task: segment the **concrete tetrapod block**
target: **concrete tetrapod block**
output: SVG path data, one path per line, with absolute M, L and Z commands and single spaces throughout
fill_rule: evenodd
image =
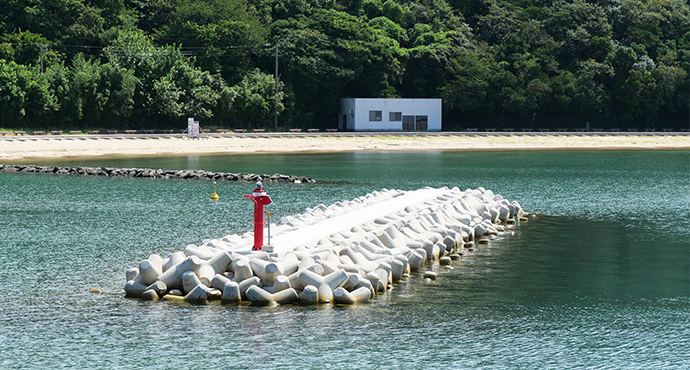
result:
M 438 258 L 440 258 L 447 254 L 446 246 L 441 241 L 440 243 L 436 243 L 434 247 L 436 249 L 438 249 Z
M 319 263 L 323 266 L 325 274 L 331 273 L 340 269 L 344 270 L 350 273 L 355 273 L 359 271 L 360 267 L 351 262 L 346 264 L 342 263 L 338 263 L 327 261 L 322 261 Z
M 313 272 L 321 276 L 324 272 L 324 268 L 320 264 L 314 263 L 313 265 L 305 267 L 300 267 L 300 269 L 294 273 L 288 276 L 288 279 L 291 287 L 299 291 L 304 289 L 304 285 L 301 284 L 300 276 L 302 272 L 308 270 Z
M 201 260 L 197 256 L 193 256 L 185 258 L 185 260 L 178 264 L 169 268 L 167 271 L 158 276 L 157 280 L 164 282 L 169 289 L 181 288 L 182 280 L 182 274 L 188 271 L 192 271 L 196 272 L 201 264 Z
M 440 240 L 441 238 L 440 234 L 428 232 L 419 233 L 411 228 L 409 223 L 406 225 L 400 231 L 411 239 L 419 242 L 420 247 L 414 249 L 419 249 L 423 248 L 426 243 L 431 243 L 433 244 L 436 240 Z
M 152 289 L 148 289 L 144 291 L 140 297 L 141 300 L 145 301 L 149 301 L 158 300 L 159 298 L 158 294 Z
M 358 284 L 360 284 L 360 275 L 356 273 L 347 273 L 348 277 L 341 287 L 349 291 L 351 291 L 357 288 Z
M 360 302 L 366 302 L 371 298 L 372 294 L 370 290 L 364 286 L 350 292 L 342 287 L 338 287 L 334 292 L 334 299 L 335 303 L 340 304 L 346 304 L 351 305 Z
M 489 212 L 491 216 L 490 220 L 492 223 L 496 223 L 497 222 L 499 217 L 499 213 L 498 208 L 496 208 L 492 207 L 489 211 Z
M 315 305 L 319 303 L 319 290 L 316 286 L 312 285 L 307 285 L 299 295 L 299 301 L 300 305 Z
M 396 259 L 394 259 L 390 262 L 391 270 L 391 274 L 392 282 L 394 283 L 399 282 L 402 278 L 404 272 L 405 266 L 403 262 Z
M 375 294 L 378 294 L 379 291 L 383 291 L 384 290 L 383 283 L 379 280 L 381 280 L 379 275 L 375 272 L 369 272 L 366 274 L 366 278 L 371 282 L 372 288 Z
M 253 276 L 238 283 L 239 288 L 241 296 L 243 300 L 246 300 L 246 293 L 249 288 L 253 286 L 261 287 L 261 280 L 259 277 Z
M 220 251 L 215 253 L 212 258 L 206 261 L 202 262 L 202 264 L 211 266 L 215 272 L 215 274 L 220 274 L 226 271 L 233 260 L 231 252 L 227 251 Z
M 505 205 L 501 205 L 498 209 L 498 219 L 503 222 L 507 221 L 510 217 L 511 213 L 511 211 L 509 207 Z
M 158 265 L 158 264 L 147 259 L 143 261 L 139 264 L 139 273 L 136 279 L 138 281 L 144 285 L 148 286 L 149 285 L 156 281 L 156 280 L 162 273 L 162 269 Z
M 395 243 L 395 248 L 396 248 L 401 250 L 401 254 L 405 254 L 409 253 L 409 248 L 414 248 L 421 247 L 421 243 L 411 240 L 403 234 L 402 234 L 398 228 L 394 226 L 391 226 L 387 228 L 386 227 L 385 231 Z
M 295 290 L 291 288 L 275 293 L 270 293 L 263 289 L 257 286 L 252 286 L 246 291 L 246 296 L 248 300 L 255 304 L 262 305 L 267 305 L 273 302 L 280 304 L 287 304 L 295 302 L 298 298 L 298 294 Z
M 426 251 L 427 257 L 427 262 L 431 262 L 438 259 L 441 255 L 441 249 L 439 245 L 441 243 L 435 243 L 425 242 L 424 247 L 423 249 Z M 445 251 L 445 246 L 443 246 L 443 247 Z
M 409 274 L 410 272 L 409 261 L 408 257 L 412 252 L 414 250 L 410 250 L 410 253 L 407 255 L 397 255 L 393 256 L 394 258 L 403 263 L 403 274 Z
M 212 266 L 211 266 L 207 264 L 203 264 L 199 267 L 197 275 L 201 283 L 207 286 L 207 287 L 211 287 L 211 282 L 216 274 L 216 273 Z M 184 273 L 183 276 L 184 278 Z
M 341 255 L 345 255 L 351 260 L 358 266 L 363 269 L 371 271 L 375 268 L 366 257 L 362 254 L 356 251 L 351 248 L 347 248 L 340 251 Z
M 523 217 L 524 213 L 523 209 L 517 201 L 512 201 L 514 202 L 511 202 L 509 207 L 511 210 L 511 218 L 519 219 Z
M 369 290 L 370 290 L 371 294 L 371 296 L 375 296 L 375 291 L 371 281 L 363 277 L 362 277 L 354 288 L 354 289 L 358 289 L 364 287 Z
M 400 247 L 403 243 L 398 240 L 393 240 L 393 238 L 387 233 L 387 229 L 385 229 L 375 234 L 376 236 L 387 248 L 392 249 Z M 394 225 L 389 227 L 395 229 Z
M 317 275 L 317 274 L 308 270 L 303 270 L 297 278 L 298 283 L 302 286 L 313 285 L 317 287 L 319 295 L 319 302 L 331 302 L 333 299 L 333 290 L 346 282 L 348 278 L 347 274 L 343 269 L 324 276 Z
M 313 272 L 319 275 L 323 275 L 327 272 L 326 271 L 323 265 L 320 263 L 315 262 L 314 264 L 306 268 L 305 269 Z
M 162 298 L 166 293 L 168 289 L 166 285 L 162 282 L 160 281 L 156 281 L 149 286 L 147 287 L 145 292 L 149 290 L 156 292 L 157 296 L 157 298 Z
M 384 292 L 388 290 L 388 285 L 392 279 L 391 276 L 392 274 L 387 270 L 383 268 L 379 268 L 374 272 L 379 275 L 379 280 L 380 284 L 379 288 Z
M 424 257 L 420 254 L 415 251 L 415 252 L 411 253 L 409 259 L 409 265 L 412 272 L 416 271 L 421 267 L 424 260 Z
M 475 238 L 479 238 L 486 233 L 488 229 L 487 228 L 484 223 L 480 223 L 474 226 L 474 232 Z
M 162 269 L 162 268 L 164 261 L 164 260 L 160 255 L 156 254 L 151 254 L 147 259 L 153 263 L 153 264 Z
M 136 267 L 134 267 L 127 270 L 126 271 L 126 281 L 134 280 L 138 275 L 139 273 L 139 269 Z
M 363 255 L 367 260 L 371 262 L 376 261 L 382 259 L 387 259 L 391 256 L 390 255 L 380 254 L 375 254 L 370 252 L 366 249 L 357 244 L 353 244 L 351 248 L 354 251 Z
M 212 258 L 214 254 L 209 248 L 203 247 L 198 247 L 194 244 L 190 244 L 185 247 L 184 254 L 189 257 L 192 256 L 196 256 L 203 260 L 207 260 Z
M 343 254 L 342 254 L 338 256 L 338 260 L 339 259 L 341 264 L 347 265 L 351 265 L 356 266 L 356 265 L 347 255 Z
M 238 283 L 232 281 L 228 281 L 224 286 L 222 295 L 221 299 L 221 303 L 226 304 L 233 304 L 241 302 L 241 296 L 239 285 Z
M 272 293 L 277 293 L 277 292 L 291 288 L 290 283 L 290 282 L 287 276 L 283 275 L 278 275 L 280 276 L 277 276 L 273 284 L 272 289 Z
M 196 274 L 192 271 L 188 271 L 183 274 L 182 279 L 182 291 L 186 294 L 187 294 L 193 290 L 196 286 L 202 284 L 200 280 Z
M 227 283 L 232 281 L 231 280 L 225 276 L 220 274 L 216 274 L 213 278 L 211 282 L 211 287 L 222 291 Z
M 376 268 L 375 272 L 379 273 L 382 282 L 387 286 L 388 284 L 392 284 L 393 281 L 392 276 L 392 269 L 393 271 L 391 264 L 387 262 L 380 261 L 377 267 Z M 380 273 L 379 270 L 383 270 L 383 273 Z
M 183 262 L 187 257 L 184 253 L 185 252 L 177 251 L 179 252 L 175 252 L 171 253 L 162 267 L 163 272 L 165 272 L 173 266 L 177 265 Z
M 455 239 L 449 235 L 448 235 L 444 237 L 443 243 L 445 246 L 445 250 L 448 252 L 452 251 L 456 246 L 456 239 Z
M 385 249 L 367 240 L 362 240 L 358 242 L 357 242 L 361 247 L 367 250 L 372 253 L 377 254 L 383 254 L 385 250 Z M 363 234 L 366 233 L 363 230 Z
M 214 288 L 209 288 L 209 292 L 208 295 L 207 300 L 212 301 L 210 300 L 220 301 L 222 298 L 222 291 L 219 290 Z
M 210 293 L 210 289 L 204 285 L 199 284 L 187 294 L 184 298 L 184 302 L 195 303 L 204 303 L 208 297 L 209 293 Z
M 463 212 L 465 212 L 457 202 L 451 202 L 443 205 L 442 208 L 447 215 L 453 219 L 458 221 L 464 224 L 468 224 L 472 218 L 468 215 Z
M 324 273 L 320 275 L 326 275 L 338 270 L 339 270 L 336 263 L 325 260 L 320 260 L 319 259 L 318 264 L 322 266 Z
M 147 286 L 135 280 L 130 280 L 125 284 L 124 288 L 127 297 L 132 297 L 137 298 L 141 297 L 142 293 L 147 289 Z
M 250 259 L 250 265 L 255 275 L 261 277 L 263 286 L 269 286 L 273 284 L 277 276 L 282 275 L 288 275 L 293 273 L 298 270 L 299 266 L 298 261 L 292 257 L 288 260 L 284 261 L 278 263 L 256 259 Z
M 251 278 L 254 274 L 252 269 L 249 263 L 245 258 L 239 258 L 232 261 L 232 268 L 235 274 L 233 280 L 239 282 Z

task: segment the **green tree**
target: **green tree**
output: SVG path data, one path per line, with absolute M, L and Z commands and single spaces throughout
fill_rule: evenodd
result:
M 228 81 L 232 83 L 240 80 L 244 74 L 252 70 L 256 62 L 256 54 L 264 50 L 261 45 L 265 43 L 266 31 L 259 18 L 249 11 L 246 0 L 211 0 L 207 1 L 193 0 L 178 0 L 169 15 L 166 23 L 156 30 L 155 37 L 158 42 L 164 44 L 178 44 L 195 54 L 199 67 L 212 73 L 219 73 Z
M 467 50 L 449 60 L 448 69 L 452 79 L 442 89 L 442 96 L 445 109 L 456 109 L 464 115 L 480 116 L 488 112 L 496 112 L 495 97 L 504 79 L 509 78 L 509 73 L 496 62 L 491 54 L 477 52 L 473 50 Z
M 355 17 L 340 11 L 315 9 L 309 19 L 301 15 L 293 19 L 274 22 L 271 28 L 272 35 L 279 43 L 283 62 L 289 74 L 289 83 L 295 94 L 296 110 L 301 115 L 309 117 L 335 117 L 338 107 L 338 99 L 345 96 L 372 97 L 389 97 L 398 95 L 395 87 L 399 82 L 400 60 L 403 52 L 397 42 L 370 26 L 363 18 Z M 328 123 L 306 121 L 305 124 L 322 126 Z
M 563 67 L 568 67 L 583 59 L 593 59 L 601 61 L 605 58 L 611 48 L 612 28 L 608 21 L 605 9 L 596 4 L 589 3 L 582 0 L 575 0 L 571 3 L 557 2 L 550 10 L 553 15 L 545 23 L 545 28 L 559 44 L 558 60 Z
M 0 58 L 9 61 L 14 61 L 18 64 L 29 66 L 36 66 L 40 65 L 40 52 L 41 44 L 44 44 L 43 62 L 44 60 L 44 68 L 54 63 L 58 63 L 64 57 L 51 47 L 49 41 L 42 35 L 26 31 L 15 33 L 10 33 L 0 36 Z
M 283 103 L 284 95 L 282 83 L 279 87 L 278 93 L 275 92 L 275 81 L 273 76 L 262 73 L 257 69 L 245 77 L 240 83 L 232 87 L 234 98 L 233 111 L 236 121 L 236 126 L 241 127 L 270 127 L 274 114 L 282 112 L 285 108 Z
M 103 10 L 92 6 L 86 6 L 83 12 L 76 21 L 76 22 L 67 29 L 63 38 L 66 43 L 74 45 L 101 45 L 100 36 L 104 30 L 105 20 L 102 16 Z
M 614 38 L 625 45 L 639 44 L 644 45 L 651 58 L 656 58 L 660 50 L 666 49 L 664 40 L 680 40 L 690 27 L 690 10 L 687 2 L 672 0 L 657 0 L 653 1 L 631 0 L 621 0 L 617 18 L 613 24 Z
M 51 94 L 55 97 L 59 107 L 59 111 L 52 120 L 60 128 L 72 127 L 86 128 L 100 125 L 109 125 L 116 126 L 129 119 L 133 111 L 134 105 L 134 97 L 137 81 L 133 71 L 110 63 L 102 64 L 97 60 L 87 60 L 79 53 L 72 61 L 71 68 L 67 68 L 62 65 L 53 65 L 44 73 L 49 83 Z
M 577 80 L 573 102 L 574 112 L 583 115 L 604 115 L 608 114 L 608 109 L 611 99 L 611 93 L 607 86 L 616 72 L 609 64 L 601 63 L 591 59 L 581 62 L 576 77 Z
M 7 62 L 0 59 L 0 124 L 4 127 L 19 127 L 38 123 L 40 118 L 49 111 L 56 108 L 55 100 L 48 90 L 48 85 L 46 80 L 36 67 L 30 68 L 20 65 L 14 62 Z
M 42 35 L 50 40 L 58 40 L 63 34 L 66 29 L 76 22 L 76 21 L 84 11 L 85 6 L 83 0 L 67 0 L 53 1 L 31 0 L 0 0 L 0 22 L 4 27 L 6 33 L 28 31 Z

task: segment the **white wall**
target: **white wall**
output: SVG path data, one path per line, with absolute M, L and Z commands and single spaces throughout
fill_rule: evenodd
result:
M 355 99 L 340 99 L 340 107 L 341 111 L 338 119 L 339 125 L 339 130 L 354 130 L 354 117 L 355 103 Z M 347 118 L 343 121 L 343 117 Z
M 428 131 L 441 131 L 442 123 L 442 103 L 441 99 L 379 99 L 357 98 L 355 99 L 341 99 L 341 117 L 344 113 L 348 116 L 348 124 L 353 120 L 351 125 L 346 125 L 345 129 L 360 131 L 402 131 L 402 121 L 389 121 L 389 112 L 400 112 L 404 115 L 424 115 L 428 117 Z M 382 111 L 382 121 L 369 121 L 369 111 Z M 349 115 L 351 110 L 354 115 Z M 343 120 L 340 117 L 339 122 Z

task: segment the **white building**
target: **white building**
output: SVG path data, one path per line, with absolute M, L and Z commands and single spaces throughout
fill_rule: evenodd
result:
M 340 101 L 341 110 L 338 123 L 340 131 L 441 131 L 442 125 L 442 99 L 413 98 L 409 99 L 401 99 L 347 98 Z

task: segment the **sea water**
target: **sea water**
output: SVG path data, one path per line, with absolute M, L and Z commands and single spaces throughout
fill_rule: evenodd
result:
M 218 182 L 219 202 L 209 200 L 214 186 L 208 181 L 116 178 L 0 173 L 0 369 L 77 369 L 373 368 L 377 369 L 476 368 L 687 368 L 690 356 L 690 151 L 470 151 L 460 152 L 293 154 L 76 159 L 29 162 L 35 164 L 160 168 L 298 175 L 316 178 L 316 184 L 264 183 L 274 202 L 268 208 L 274 221 L 316 205 L 351 199 L 382 188 L 412 190 L 427 186 L 469 188 L 484 187 L 519 203 L 534 217 L 455 264 L 451 271 L 434 266 L 440 278 L 430 283 L 415 273 L 370 303 L 346 307 L 323 305 L 315 307 L 285 306 L 267 307 L 177 304 L 170 302 L 146 302 L 124 298 L 124 271 L 154 253 L 164 256 L 193 243 L 251 230 L 252 203 L 240 196 L 252 192 L 253 182 Z M 89 294 L 91 287 L 102 289 L 102 294 Z

